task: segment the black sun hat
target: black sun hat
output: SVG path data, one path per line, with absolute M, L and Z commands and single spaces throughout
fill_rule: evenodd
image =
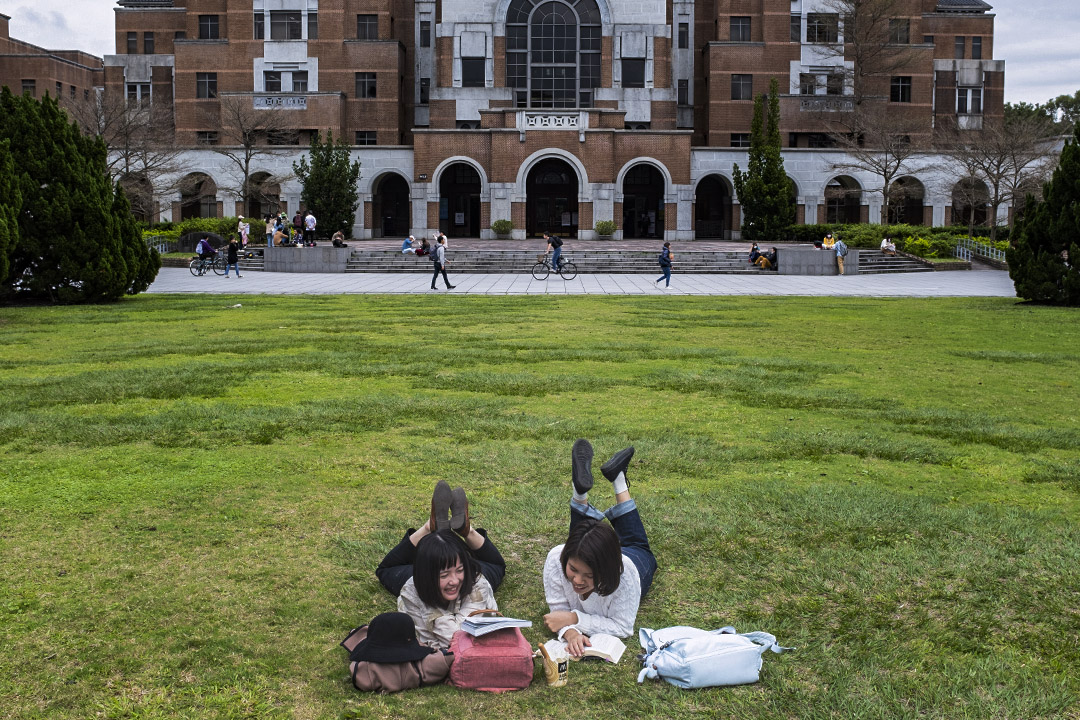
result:
M 419 643 L 416 638 L 413 620 L 406 614 L 398 612 L 388 612 L 376 616 L 369 625 L 367 637 L 357 645 L 350 655 L 350 661 L 364 661 L 380 663 L 399 663 L 419 660 L 436 651 Z

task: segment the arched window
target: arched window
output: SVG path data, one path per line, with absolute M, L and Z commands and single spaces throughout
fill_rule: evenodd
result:
M 557 108 L 592 107 L 593 89 L 600 86 L 601 38 L 601 19 L 596 0 L 549 0 L 514 0 L 508 8 L 506 24 L 506 85 L 514 89 L 516 107 Z

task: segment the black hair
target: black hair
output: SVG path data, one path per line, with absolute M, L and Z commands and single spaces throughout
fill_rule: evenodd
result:
M 421 539 L 416 548 L 417 554 L 413 564 L 413 577 L 418 596 L 426 605 L 446 608 L 448 604 L 441 594 L 439 588 L 439 575 L 442 571 L 455 566 L 459 559 L 464 569 L 464 576 L 458 597 L 463 598 L 469 594 L 479 573 L 479 568 L 462 539 L 451 530 L 443 530 L 428 535 Z
M 592 571 L 595 590 L 600 596 L 608 596 L 618 589 L 623 569 L 621 544 L 613 528 L 605 523 L 590 518 L 576 523 L 570 532 L 560 556 L 560 562 L 565 575 L 568 560 L 575 558 L 588 565 Z

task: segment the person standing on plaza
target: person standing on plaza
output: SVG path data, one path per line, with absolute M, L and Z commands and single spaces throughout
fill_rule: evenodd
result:
M 837 263 L 840 275 L 845 275 L 844 264 L 845 257 L 848 253 L 848 248 L 842 240 L 836 239 L 834 246 L 833 245 L 836 255 Z
M 232 268 L 235 272 L 237 278 L 243 277 L 239 274 L 238 266 L 238 255 L 239 245 L 234 234 L 230 239 L 227 249 L 225 276 L 227 279 L 229 276 L 229 269 Z
M 269 215 L 266 215 L 265 220 L 265 225 L 266 243 L 267 249 L 273 247 L 274 242 L 275 226 L 273 216 Z
M 450 284 L 445 268 L 446 260 L 446 239 L 444 235 L 439 235 L 438 244 L 432 249 L 434 269 L 431 285 L 432 290 L 436 289 L 436 282 L 441 271 L 446 289 L 454 289 L 454 286 Z
M 297 211 L 291 220 L 292 230 L 292 234 L 295 242 L 299 245 L 303 246 L 303 217 L 299 209 Z
M 665 280 L 665 289 L 670 287 L 671 270 L 673 255 L 670 250 L 670 242 L 664 242 L 662 250 L 658 258 L 658 261 L 663 275 L 655 281 L 657 285 L 661 280 Z
M 312 212 L 308 210 L 304 219 L 304 240 L 306 245 L 312 247 L 316 246 L 316 226 L 317 222 L 315 217 Z

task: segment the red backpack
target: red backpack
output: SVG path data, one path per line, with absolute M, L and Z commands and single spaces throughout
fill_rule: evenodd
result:
M 490 632 L 477 638 L 461 630 L 456 631 L 452 638 L 450 650 L 454 657 L 448 679 L 455 687 L 491 692 L 504 692 L 528 688 L 532 680 L 534 665 L 532 647 L 517 627 Z

